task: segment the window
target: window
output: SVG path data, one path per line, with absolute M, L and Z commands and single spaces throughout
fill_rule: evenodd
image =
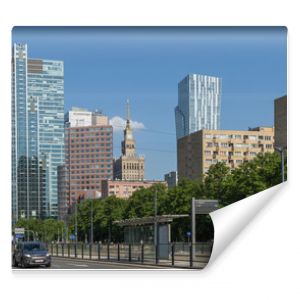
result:
M 257 140 L 257 136 L 253 135 L 249 135 L 248 138 L 250 140 Z
M 225 134 L 220 134 L 219 137 L 221 139 L 228 139 L 229 136 Z

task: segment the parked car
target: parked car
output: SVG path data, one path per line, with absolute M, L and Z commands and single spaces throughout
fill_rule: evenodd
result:
M 14 267 L 20 266 L 24 268 L 28 267 L 29 266 L 43 266 L 50 267 L 51 265 L 51 255 L 49 254 L 47 249 L 44 243 L 36 241 L 32 241 L 34 242 L 21 242 L 17 244 L 13 252 L 12 259 L 12 263 Z

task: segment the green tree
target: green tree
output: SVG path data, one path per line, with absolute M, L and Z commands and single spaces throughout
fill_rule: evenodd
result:
M 204 180 L 205 194 L 208 199 L 216 199 L 221 201 L 225 199 L 228 194 L 228 191 L 231 187 L 232 181 L 232 177 L 230 168 L 224 163 L 222 162 L 218 162 L 217 164 L 213 165 L 210 167 Z

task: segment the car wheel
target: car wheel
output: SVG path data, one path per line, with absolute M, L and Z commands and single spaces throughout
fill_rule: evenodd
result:
M 13 267 L 17 267 L 18 265 L 14 256 L 13 255 L 13 260 L 12 265 Z
M 47 268 L 51 267 L 51 263 L 49 263 L 47 264 L 46 265 Z
M 21 261 L 21 266 L 22 268 L 26 268 L 27 266 L 27 265 L 24 260 L 23 258 Z

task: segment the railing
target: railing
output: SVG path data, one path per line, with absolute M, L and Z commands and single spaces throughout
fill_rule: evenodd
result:
M 178 243 L 160 244 L 155 246 L 154 244 L 137 244 L 113 243 L 109 244 L 97 243 L 90 244 L 82 243 L 51 243 L 47 245 L 48 249 L 52 256 L 57 257 L 62 257 L 78 259 L 85 259 L 99 261 L 112 261 L 126 263 L 156 265 L 168 267 L 197 268 L 204 268 L 208 262 L 212 251 L 212 243 L 198 243 L 194 244 L 188 243 Z

